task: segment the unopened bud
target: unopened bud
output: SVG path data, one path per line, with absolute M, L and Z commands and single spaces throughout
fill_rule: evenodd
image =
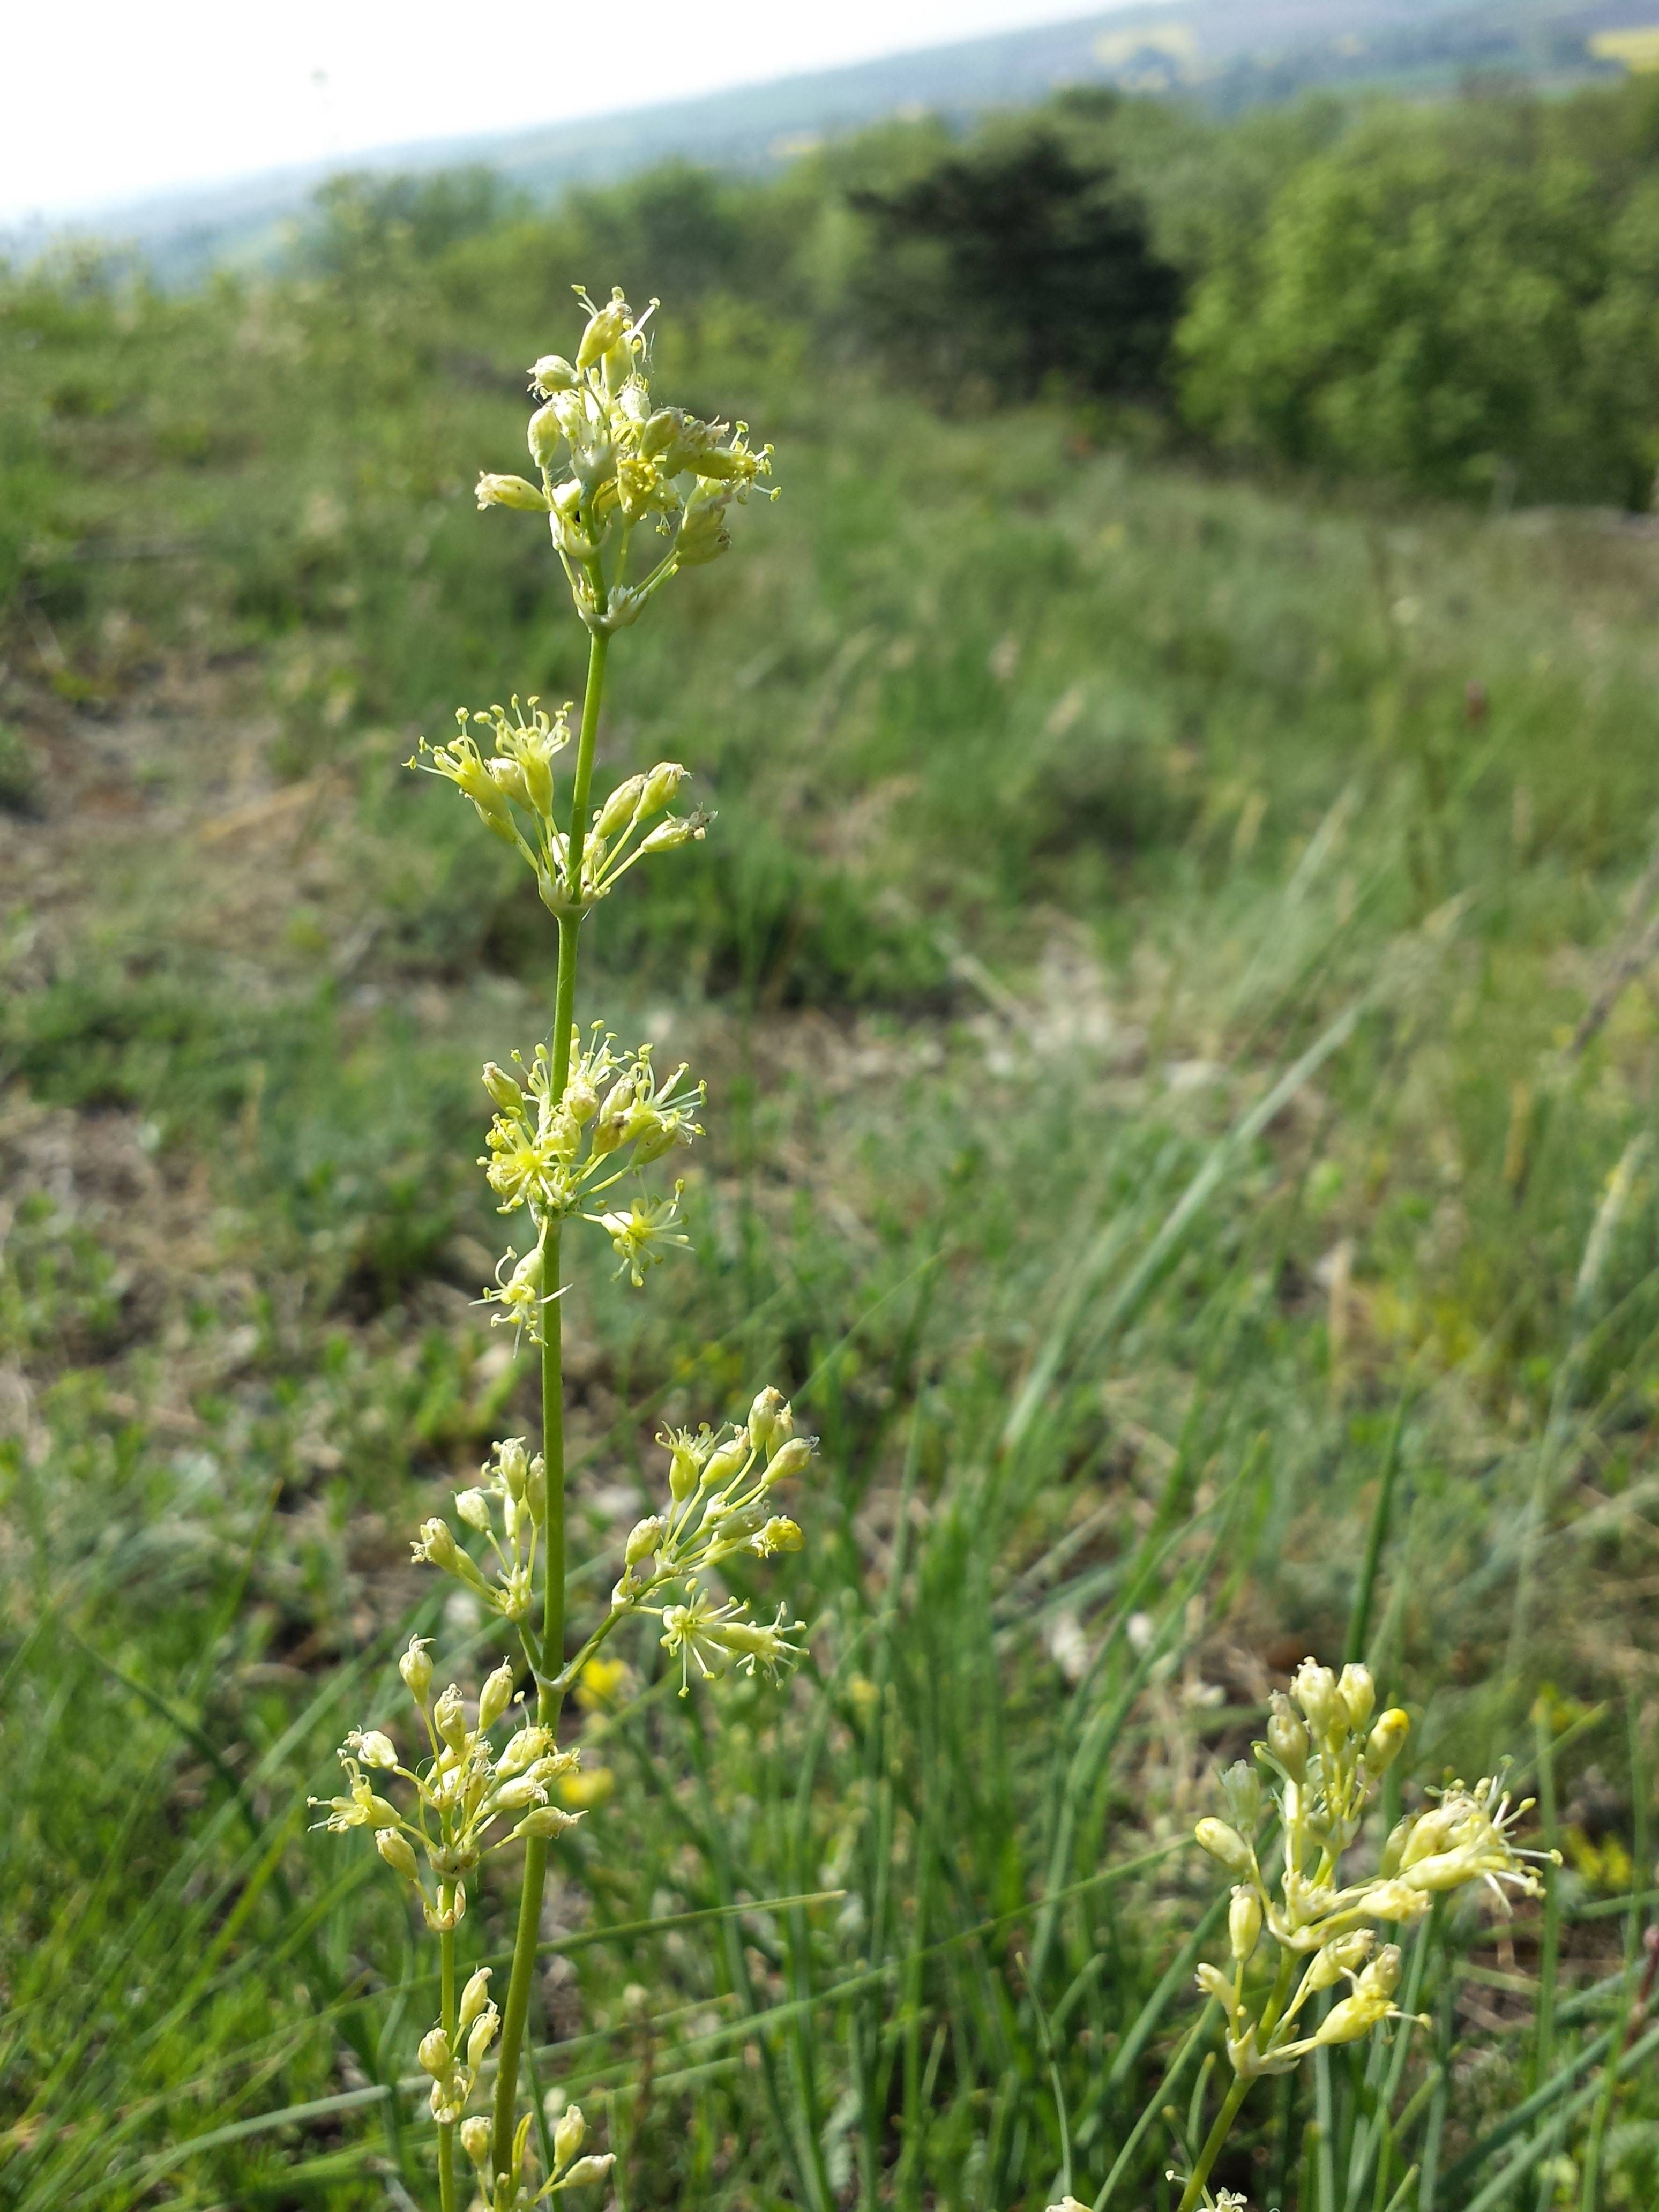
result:
M 669 817 L 641 841 L 640 850 L 646 854 L 654 854 L 672 849 L 705 836 L 706 824 L 696 817 Z
M 1241 1877 L 1254 1872 L 1253 1856 L 1248 1844 L 1237 1831 L 1220 1820 L 1211 1816 L 1200 1820 L 1194 1830 L 1194 1838 L 1203 1849 L 1231 1872 Z
M 578 2187 L 599 2182 L 608 2175 L 614 2162 L 614 2154 L 608 2153 L 580 2158 L 572 2166 L 564 2179 L 564 2186 Z
M 1248 1960 L 1253 1954 L 1260 1940 L 1263 1917 L 1260 1899 L 1253 1887 L 1241 1886 L 1234 1890 L 1229 1911 L 1229 1936 L 1232 1957 L 1241 1962 Z
M 558 1836 L 573 1826 L 579 1816 L 551 1806 L 541 1806 L 528 1813 L 512 1832 L 514 1837 L 519 1838 L 550 1838 Z
M 695 1453 L 684 1443 L 664 1437 L 658 1440 L 668 1443 L 671 1454 L 669 1480 L 671 1497 L 676 1504 L 684 1502 L 696 1487 L 700 1478 L 700 1463 Z
M 680 764 L 672 763 L 660 763 L 652 769 L 644 779 L 640 804 L 642 814 L 652 814 L 668 805 L 689 775 L 689 770 Z
M 564 1108 L 578 1127 L 585 1126 L 598 1113 L 599 1103 L 598 1095 L 592 1085 L 579 1078 L 568 1085 L 563 1101 Z
M 489 1498 L 485 1491 L 474 1487 L 454 1493 L 454 1502 L 458 1516 L 464 1522 L 479 1533 L 489 1534 L 492 1526 Z
M 544 492 L 519 476 L 483 473 L 479 476 L 476 488 L 477 504 L 480 511 L 496 505 L 514 509 L 544 514 L 548 513 L 550 502 Z M 532 450 L 540 464 L 541 459 L 532 441 Z
M 381 1769 L 392 1769 L 397 1765 L 397 1754 L 395 1747 L 389 1737 L 380 1731 L 371 1730 L 361 1733 L 356 1742 L 356 1753 L 366 1765 Z
M 777 1483 L 796 1479 L 806 1473 L 811 1462 L 816 1446 L 816 1439 L 795 1435 L 781 1444 L 771 1459 L 767 1469 L 767 1478 L 769 1482 Z
M 511 1075 L 494 1061 L 485 1063 L 482 1073 L 483 1082 L 492 1102 L 503 1112 L 515 1113 L 522 1110 L 525 1102 L 522 1088 Z
M 750 1439 L 756 1450 L 769 1454 L 793 1435 L 793 1417 L 789 1405 L 778 1390 L 769 1386 L 757 1394 L 750 1407 L 746 1425 Z
M 1309 1659 L 1303 1662 L 1293 1679 L 1291 1692 L 1316 1736 L 1326 1736 L 1346 1719 L 1346 1710 L 1339 1704 L 1336 1679 L 1331 1669 Z
M 412 1883 L 418 1881 L 417 1866 L 413 1850 L 406 1838 L 395 1829 L 383 1827 L 376 1830 L 374 1838 L 375 1846 L 383 1861 L 397 1874 Z
M 646 787 L 647 777 L 637 774 L 626 779 L 613 790 L 596 816 L 593 825 L 594 834 L 606 837 L 612 836 L 631 819 Z
M 1361 1929 L 1328 1942 L 1316 1953 L 1307 1968 L 1306 1979 L 1310 1990 L 1316 1992 L 1333 1987 L 1343 1975 L 1356 1973 L 1366 1964 L 1376 1940 L 1370 1930 Z
M 472 2024 L 466 2042 L 467 2066 L 476 2072 L 500 2027 L 500 2013 L 492 2003 L 478 2015 Z
M 573 2104 L 559 2118 L 554 2130 L 553 2142 L 555 2171 L 559 2172 L 578 2155 L 586 2136 L 586 2122 L 580 2106 Z
M 550 472 L 564 435 L 563 428 L 559 419 L 558 402 L 553 401 L 536 411 L 530 419 L 527 430 L 527 441 L 531 455 L 539 467 Z
M 1379 1875 L 1385 1881 L 1391 1881 L 1401 1869 L 1406 1846 L 1415 1824 L 1415 1816 L 1407 1814 L 1395 1823 L 1385 1841 L 1379 1860 Z
M 533 1523 L 539 1527 L 545 1519 L 546 1498 L 544 1462 L 539 1452 L 530 1460 L 526 1474 L 524 1501 Z
M 461 1992 L 458 2019 L 459 2032 L 465 2034 L 489 2002 L 489 1987 L 493 1970 L 488 1967 L 480 1967 L 469 1978 Z
M 433 1668 L 428 1654 L 429 1639 L 417 1638 L 412 1639 L 408 1649 L 399 1660 L 399 1671 L 404 1683 L 417 1704 L 424 1705 L 433 1676 Z
M 459 1553 L 453 1535 L 446 1522 L 433 1516 L 421 1524 L 417 1540 L 413 1548 L 416 1559 L 423 1559 L 443 1571 L 454 1571 Z
M 649 1558 L 657 1548 L 663 1533 L 664 1524 L 660 1516 L 653 1516 L 639 1521 L 629 1532 L 625 1548 L 625 1565 L 631 1569 Z
M 1351 1662 L 1344 1667 L 1337 1686 L 1352 1729 L 1357 1733 L 1363 1732 L 1368 1725 L 1376 1702 L 1376 1685 L 1369 1668 L 1361 1664 Z
M 515 1437 L 504 1440 L 495 1447 L 495 1464 L 508 1493 L 516 1500 L 523 1500 L 528 1465 L 524 1439 Z
M 489 2121 L 482 2114 L 474 2114 L 461 2124 L 459 2132 L 463 2149 L 474 2166 L 482 2172 L 489 2153 L 492 2130 Z
M 740 1472 L 750 1458 L 751 1448 L 746 1431 L 741 1430 L 737 1435 L 719 1447 L 707 1462 L 704 1472 L 708 1481 L 717 1489 L 722 1487 Z
M 539 357 L 529 372 L 532 388 L 544 398 L 549 398 L 556 392 L 574 389 L 577 380 L 577 372 L 569 362 L 556 354 Z
M 441 1739 L 453 1751 L 459 1753 L 465 1749 L 468 1733 L 465 1719 L 464 1703 L 459 1686 L 452 1683 L 441 1694 L 434 1707 L 434 1723 Z
M 616 294 L 611 302 L 592 313 L 580 346 L 575 366 L 580 372 L 597 364 L 623 337 L 631 319 L 629 307 L 620 294 Z
M 449 2040 L 441 2027 L 433 2027 L 422 2039 L 417 2047 L 417 2063 L 434 2079 L 441 2079 L 447 2074 L 453 2063 L 453 2055 Z
M 1407 1713 L 1396 1706 L 1388 1710 L 1380 1717 L 1367 1739 L 1365 1752 L 1366 1763 L 1372 1774 L 1381 1776 L 1392 1765 L 1404 1745 L 1410 1726 Z
M 479 1695 L 478 1725 L 480 1731 L 487 1731 L 499 1721 L 511 1702 L 514 1686 L 514 1673 L 511 1663 L 504 1662 L 484 1680 Z

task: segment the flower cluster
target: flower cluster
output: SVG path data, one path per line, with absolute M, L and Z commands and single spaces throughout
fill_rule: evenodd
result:
M 625 1054 L 597 1024 L 586 1049 L 573 1031 L 568 1077 L 556 1095 L 549 1049 L 538 1045 L 528 1068 L 516 1054 L 512 1072 L 488 1062 L 482 1079 L 496 1109 L 479 1163 L 504 1214 L 527 1206 L 538 1232 L 549 1222 L 561 1219 L 702 1133 L 693 1115 L 702 1100 L 702 1085 L 684 1086 L 684 1065 L 659 1082 L 648 1044 Z M 679 1229 L 680 1185 L 668 1199 L 636 1198 L 627 1206 L 584 1214 L 605 1231 L 636 1287 L 669 1249 L 689 1243 Z M 538 1248 L 522 1260 L 509 1248 L 484 1298 L 534 1340 L 546 1300 Z
M 466 1912 L 466 1881 L 484 1852 L 526 1838 L 556 1836 L 580 1818 L 550 1803 L 550 1784 L 580 1764 L 579 1750 L 558 1748 L 550 1728 L 524 1722 L 498 1751 L 489 1739 L 514 1703 L 514 1668 L 505 1662 L 485 1678 L 471 1720 L 460 1690 L 453 1683 L 433 1699 L 429 1640 L 416 1638 L 399 1662 L 399 1671 L 422 1719 L 431 1757 L 417 1765 L 404 1765 L 390 1736 L 377 1729 L 352 1731 L 338 1753 L 348 1778 L 348 1794 L 313 1803 L 327 1807 L 321 1826 L 337 1833 L 368 1826 L 381 1858 L 418 1893 L 428 1925 L 439 1932 L 453 1930 Z M 407 1814 L 380 1790 L 386 1777 L 402 1783 L 414 1801 Z
M 481 2203 L 487 2212 L 522 2212 L 568 2189 L 580 2187 L 605 2179 L 614 2163 L 614 2154 L 581 2154 L 586 2124 L 580 2106 L 572 2104 L 559 2117 L 552 2130 L 553 2171 L 538 2190 L 528 2166 L 532 2115 L 525 2114 L 515 2133 L 511 2159 L 507 2169 L 491 2179 L 491 2131 L 489 2122 L 480 2114 L 462 2123 L 459 2139 L 476 2169 Z
M 605 635 L 632 624 L 662 585 L 678 571 L 712 562 L 729 546 L 728 515 L 770 471 L 770 447 L 750 447 L 746 426 L 702 421 L 680 409 L 654 405 L 649 387 L 647 325 L 656 301 L 637 318 L 618 289 L 602 307 L 578 291 L 589 317 L 574 362 L 554 354 L 538 359 L 529 373 L 532 392 L 543 403 L 531 417 L 526 440 L 540 486 L 515 476 L 483 474 L 477 484 L 479 507 L 499 506 L 544 514 L 579 614 L 593 632 Z M 634 583 L 628 580 L 635 534 L 643 525 L 659 542 L 653 563 Z
M 531 1613 L 538 1538 L 545 1520 L 545 1476 L 542 1455 L 528 1456 L 524 1438 L 510 1438 L 494 1445 L 476 1486 L 455 1493 L 456 1515 L 466 1527 L 485 1536 L 496 1560 L 495 1580 L 490 1583 L 443 1520 L 434 1516 L 422 1523 L 412 1547 L 414 1559 L 435 1565 L 459 1580 L 505 1620 L 521 1624 Z
M 408 764 L 451 781 L 472 805 L 487 829 L 519 852 L 534 874 L 542 902 L 554 915 L 586 913 L 638 860 L 702 839 L 712 817 L 700 809 L 684 816 L 666 811 L 690 774 L 680 763 L 665 762 L 624 779 L 591 814 L 580 841 L 570 835 L 574 795 L 564 803 L 562 828 L 553 769 L 554 758 L 570 743 L 568 704 L 550 715 L 533 694 L 524 707 L 515 695 L 509 713 L 497 704 L 486 710 L 457 709 L 458 736 L 436 746 L 422 738 L 416 755 Z M 470 722 L 491 734 L 495 750 L 486 757 L 468 728 Z
M 1401 1977 L 1401 1950 L 1392 1942 L 1378 1947 L 1378 1928 L 1420 1919 L 1436 1895 L 1481 1881 L 1502 1900 L 1504 1886 L 1534 1895 L 1540 1884 L 1509 1832 L 1532 1802 L 1513 1805 L 1496 1781 L 1451 1785 L 1425 1812 L 1402 1820 L 1388 1838 L 1376 1874 L 1343 1885 L 1339 1864 L 1356 1838 L 1377 1780 L 1397 1759 L 1408 1731 L 1407 1716 L 1395 1707 L 1373 1721 L 1376 1686 L 1365 1667 L 1349 1664 L 1340 1674 L 1308 1659 L 1297 1672 L 1289 1696 L 1273 1696 L 1265 1739 L 1254 1747 L 1268 1785 L 1243 1760 L 1221 1778 L 1230 1818 L 1200 1820 L 1195 1839 L 1237 1879 L 1229 1916 L 1231 1968 L 1200 1967 L 1199 1986 L 1222 2003 L 1228 2017 L 1227 2055 L 1240 2078 L 1288 2071 L 1311 2049 L 1357 2040 L 1382 2021 L 1400 2016 L 1393 2001 Z M 1266 1929 L 1279 1950 L 1279 1972 L 1272 1990 L 1253 2005 L 1246 1997 L 1246 1970 Z M 1263 1875 L 1255 1841 L 1270 1796 L 1278 1810 L 1284 1861 L 1276 1888 Z M 1349 1989 L 1310 2033 L 1297 2033 L 1298 2018 L 1312 1998 L 1346 1982 Z

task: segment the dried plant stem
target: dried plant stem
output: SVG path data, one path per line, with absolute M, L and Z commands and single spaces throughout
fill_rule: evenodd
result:
M 562 1668 L 566 1597 L 565 1484 L 562 1309 L 558 1296 L 562 1224 L 550 1217 L 541 1233 L 544 1293 L 541 1375 L 543 1451 L 545 1471 L 544 1589 L 537 1708 L 538 1722 L 556 1730 L 564 1694 L 554 1685 Z M 527 1841 L 514 1948 L 503 2013 L 493 2123 L 493 2163 L 498 2174 L 511 2167 L 520 2057 L 537 1954 L 549 1847 L 545 1838 Z M 592 632 L 571 806 L 569 880 L 580 884 L 584 836 L 609 640 L 604 632 Z M 554 1095 L 561 1094 L 568 1079 L 575 1002 L 580 911 L 559 916 L 559 953 L 550 1048 Z

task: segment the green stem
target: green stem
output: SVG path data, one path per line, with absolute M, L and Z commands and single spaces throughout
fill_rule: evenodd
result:
M 1211 2128 L 1177 2208 L 1177 2212 L 1194 2212 L 1200 2203 L 1210 2172 L 1231 2132 L 1251 2084 L 1248 2077 L 1236 2076 Z M 1258 2027 L 1259 2046 L 1264 2052 L 1270 2047 L 1272 2033 L 1282 2015 L 1295 1972 L 1296 1960 L 1289 1951 L 1281 1949 L 1275 1979 Z
M 455 1940 L 453 1928 L 441 1930 L 441 2022 L 453 2056 L 457 2033 L 457 2009 L 455 1980 Z M 458 2212 L 454 2166 L 454 2128 L 453 2124 L 440 2124 L 438 2132 L 440 2196 L 441 2212 Z M 446 1912 L 453 1909 L 453 1891 L 447 1889 L 441 1891 L 440 1904 Z
M 1243 2076 L 1236 2076 L 1218 2112 L 1181 2199 L 1177 2212 L 1194 2212 L 1200 2204 L 1210 2172 L 1230 2133 L 1249 2089 L 1249 2082 Z
M 552 1301 L 542 1307 L 542 1418 L 546 1505 L 544 1607 L 538 1689 L 538 1722 L 556 1730 L 564 1695 L 553 1680 L 562 1667 L 565 1631 L 566 1552 L 562 1306 L 557 1297 L 562 1225 L 551 1218 L 542 1228 L 543 1295 Z M 538 1942 L 548 1853 L 546 1838 L 527 1840 L 519 1916 L 502 2021 L 493 2124 L 492 2160 L 498 2177 L 510 2170 L 521 2056 Z M 578 902 L 593 760 L 609 641 L 605 634 L 593 631 L 572 788 L 569 828 L 568 890 Z M 574 1012 L 580 911 L 579 902 L 559 918 L 559 951 L 551 1044 L 550 1090 L 561 1096 L 568 1080 Z

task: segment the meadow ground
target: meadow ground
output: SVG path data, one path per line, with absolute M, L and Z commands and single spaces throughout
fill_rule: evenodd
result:
M 1058 411 L 957 420 L 744 349 L 743 329 L 707 334 L 689 377 L 748 376 L 787 495 L 617 649 L 610 726 L 614 775 L 664 756 L 696 763 L 720 820 L 687 865 L 611 909 L 605 996 L 709 1080 L 708 1133 L 688 1187 L 696 1249 L 632 1300 L 569 1296 L 580 1542 L 598 1578 L 654 1481 L 658 1425 L 730 1413 L 775 1378 L 824 1442 L 787 1587 L 811 1657 L 783 1702 L 737 1681 L 681 1712 L 649 1638 L 582 1720 L 597 1802 L 559 1854 L 537 2065 L 609 2126 L 622 2204 L 1042 2206 L 1060 2192 L 1162 2207 L 1168 2124 L 1131 2133 L 1196 2015 L 1190 1971 L 1218 1939 L 1215 1870 L 1182 1843 L 1295 1661 L 1364 1650 L 1419 1722 L 1395 1798 L 1511 1751 L 1567 1861 L 1543 1909 L 1437 1917 L 1412 1967 L 1433 2027 L 1383 2063 L 1333 2061 L 1263 2090 L 1224 2180 L 1289 2212 L 1381 2212 L 1414 2161 L 1422 2207 L 1653 2203 L 1659 2155 L 1646 2063 L 1618 2075 L 1646 1919 L 1659 1526 L 1659 1193 L 1653 1132 L 1659 533 L 1596 514 L 1389 511 L 1091 447 Z M 470 470 L 514 465 L 521 416 L 514 333 L 488 355 L 255 297 L 144 306 L 21 287 L 8 301 L 0 1024 L 0 1576 L 7 1818 L 0 1826 L 0 2197 L 20 2208 L 408 2203 L 423 2158 L 401 2068 L 426 1963 L 367 1851 L 306 1831 L 344 1728 L 390 1708 L 392 1656 L 417 1626 L 459 1657 L 478 1625 L 407 1564 L 406 1531 L 533 1411 L 531 1381 L 474 1303 L 497 1241 L 478 1172 L 479 1060 L 534 1041 L 551 994 L 546 918 L 444 793 L 399 765 L 463 702 L 576 690 L 580 643 L 536 537 L 471 513 Z M 486 1885 L 467 1940 L 494 1956 L 507 1888 Z M 1194 2067 L 1168 2087 L 1184 2126 L 1208 2079 Z

